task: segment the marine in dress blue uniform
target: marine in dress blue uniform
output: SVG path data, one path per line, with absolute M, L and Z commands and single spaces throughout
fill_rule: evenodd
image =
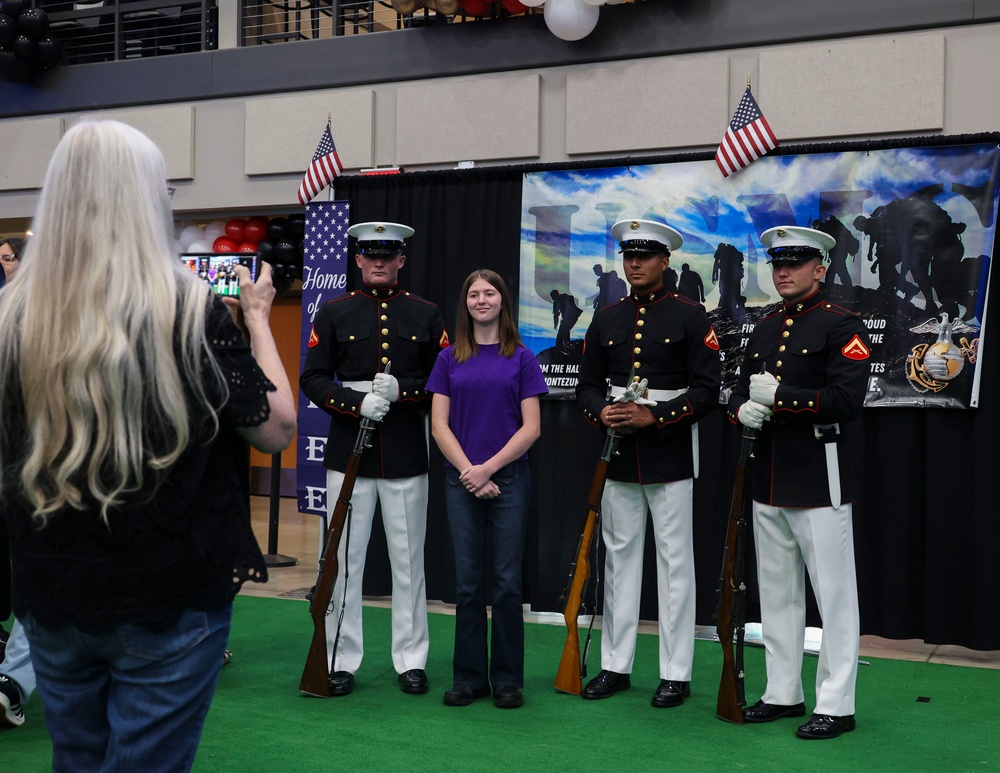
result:
M 397 287 L 398 271 L 405 262 L 404 241 L 414 229 L 397 223 L 372 222 L 353 225 L 347 233 L 358 240 L 356 259 L 365 283 L 359 290 L 340 296 L 321 307 L 314 320 L 300 384 L 303 392 L 332 418 L 325 453 L 328 512 L 332 514 L 362 417 L 378 421 L 370 448 L 363 453 L 353 494 L 349 531 L 341 541 L 338 559 L 341 567 L 334 593 L 334 609 L 327 619 L 328 647 L 334 661 L 330 695 L 346 695 L 353 691 L 355 674 L 363 658 L 361 591 L 363 572 L 376 501 L 381 503 L 392 574 L 392 657 L 402 691 L 410 693 L 427 692 L 425 666 L 429 649 L 423 552 L 426 528 L 428 443 L 425 423 L 432 396 L 423 389 L 440 349 L 449 344 L 438 306 Z M 338 638 L 337 629 L 342 605 L 345 611 Z M 391 375 L 384 374 L 391 361 Z
M 695 635 L 695 580 L 692 535 L 692 494 L 698 456 L 694 430 L 697 421 L 717 407 L 721 375 L 718 341 L 703 306 L 663 288 L 670 253 L 682 244 L 681 234 L 665 224 L 646 220 L 620 220 L 611 229 L 620 246 L 631 291 L 625 299 L 596 311 L 586 336 L 577 395 L 578 402 L 588 420 L 603 431 L 610 427 L 622 433 L 619 455 L 611 459 L 602 505 L 602 532 L 606 550 L 601 672 L 583 690 L 584 699 L 604 698 L 630 687 L 637 632 L 646 510 L 652 514 L 657 560 L 660 683 L 651 702 L 656 707 L 678 706 L 689 695 Z M 631 381 L 647 380 L 649 406 L 613 402 Z
M 859 422 L 869 371 L 870 349 L 864 326 L 858 315 L 828 300 L 819 283 L 826 270 L 821 257 L 836 244 L 831 236 L 810 228 L 783 226 L 766 230 L 761 239 L 769 254 L 775 286 L 784 301 L 780 310 L 758 322 L 748 341 L 739 377 L 729 404 L 730 420 L 759 429 L 751 481 L 763 635 L 766 651 L 767 688 L 760 702 L 744 711 L 746 722 L 765 722 L 806 714 L 801 676 L 805 625 L 805 569 L 809 574 L 824 626 L 816 680 L 816 705 L 812 717 L 797 729 L 798 736 L 811 739 L 834 738 L 855 728 L 855 687 L 860 634 L 851 504 L 860 496 L 860 482 L 852 448 L 858 442 Z

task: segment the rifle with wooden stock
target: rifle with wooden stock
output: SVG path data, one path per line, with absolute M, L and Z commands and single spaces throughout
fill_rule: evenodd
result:
M 748 471 L 758 430 L 744 426 L 740 453 L 735 475 L 720 582 L 716 632 L 723 649 L 723 664 L 717 704 L 717 715 L 720 719 L 736 724 L 744 724 L 743 707 L 746 703 L 744 688 L 745 585 L 744 570 L 744 549 L 746 490 Z
M 555 682 L 555 689 L 579 696 L 582 692 L 582 680 L 587 674 L 586 666 L 596 609 L 592 618 L 582 656 L 580 645 L 577 619 L 581 611 L 583 593 L 590 575 L 589 551 L 600 519 L 601 505 L 610 460 L 617 452 L 617 447 L 621 434 L 608 427 L 604 447 L 595 472 L 587 502 L 587 511 L 581 536 L 578 543 L 575 560 L 571 565 L 568 585 L 565 594 L 564 618 L 567 628 L 567 636 Z M 647 380 L 636 381 L 634 367 L 624 393 L 613 402 L 635 402 L 641 405 L 655 405 L 655 401 L 645 399 Z
M 326 698 L 330 697 L 329 682 L 332 665 L 327 653 L 326 618 L 330 610 L 334 587 L 339 571 L 338 551 L 351 509 L 351 501 L 363 450 L 371 447 L 371 436 L 378 423 L 367 418 L 362 418 L 354 447 L 348 461 L 339 495 L 326 533 L 322 555 L 319 562 L 318 574 L 310 603 L 309 611 L 313 621 L 314 629 L 299 687 L 300 692 L 307 695 Z M 385 374 L 390 372 L 390 364 L 386 365 Z M 341 621 L 345 611 L 341 607 Z M 334 658 L 336 654 L 336 642 L 334 648 Z
M 583 593 L 590 575 L 589 553 L 600 518 L 602 496 L 605 486 L 609 461 L 615 453 L 620 435 L 609 428 L 602 453 L 597 465 L 587 502 L 587 511 L 577 548 L 575 561 L 571 565 L 564 612 L 567 635 L 555 681 L 555 688 L 562 692 L 577 695 L 582 693 L 582 679 L 587 676 L 586 665 L 592 630 L 588 633 L 582 656 L 581 652 L 577 618 L 581 610 Z

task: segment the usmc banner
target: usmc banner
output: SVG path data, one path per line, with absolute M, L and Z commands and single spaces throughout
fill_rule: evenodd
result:
M 931 146 L 767 156 L 734 175 L 721 179 L 712 160 L 611 168 L 528 173 L 523 180 L 519 332 L 540 363 L 553 397 L 573 395 L 585 332 L 596 310 L 627 294 L 620 254 L 609 230 L 616 220 L 629 217 L 662 220 L 682 233 L 685 243 L 671 255 L 666 288 L 705 304 L 718 336 L 724 374 L 723 403 L 738 374 L 742 349 L 756 322 L 780 302 L 759 236 L 774 225 L 798 225 L 821 229 L 835 238 L 824 280 L 832 299 L 862 314 L 872 343 L 866 406 L 974 407 L 978 404 L 980 348 L 986 322 L 986 291 L 995 238 L 1000 153 L 996 142 L 960 143 Z

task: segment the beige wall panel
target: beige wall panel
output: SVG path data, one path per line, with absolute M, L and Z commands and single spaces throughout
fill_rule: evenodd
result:
M 540 74 L 531 74 L 471 79 L 457 79 L 400 86 L 396 95 L 396 163 L 400 165 L 525 158 L 538 158 L 540 151 L 539 132 Z
M 635 63 L 597 65 L 571 72 L 566 83 L 566 154 L 621 152 L 716 144 L 722 137 L 731 116 L 729 105 L 729 61 L 726 56 L 707 55 L 680 58 L 643 60 Z
M 189 180 L 194 178 L 195 108 L 191 104 L 163 107 L 142 108 L 114 111 L 104 111 L 76 116 L 67 121 L 67 128 L 80 117 L 100 118 L 120 121 L 146 134 L 162 151 L 166 163 L 168 180 Z
M 57 117 L 36 119 L 11 119 L 0 122 L 0 190 L 36 189 L 41 187 L 50 158 L 62 135 L 62 119 Z
M 328 115 L 331 119 L 331 133 L 344 169 L 353 170 L 371 166 L 373 162 L 374 110 L 374 91 L 373 90 L 327 91 L 304 95 L 247 101 L 245 107 L 245 174 L 250 175 L 304 173 L 310 162 L 320 140 Z
M 853 41 L 803 45 L 761 52 L 759 64 L 762 109 L 779 140 L 939 130 L 944 126 L 945 39 L 942 34 L 900 37 L 869 38 Z

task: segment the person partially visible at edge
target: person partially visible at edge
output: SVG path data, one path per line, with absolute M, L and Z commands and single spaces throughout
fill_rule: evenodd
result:
M 303 393 L 332 418 L 323 462 L 327 470 L 327 510 L 332 517 L 362 418 L 379 422 L 371 437 L 371 447 L 361 455 L 352 496 L 349 526 L 338 547 L 339 570 L 333 593 L 334 607 L 327 619 L 327 641 L 333 669 L 330 679 L 330 696 L 348 696 L 355 688 L 355 674 L 363 660 L 362 581 L 376 505 L 380 503 L 392 575 L 392 660 L 401 692 L 421 695 L 429 690 L 425 668 L 429 650 L 424 557 L 428 494 L 428 441 L 425 422 L 432 398 L 424 387 L 439 351 L 450 344 L 438 306 L 398 287 L 398 276 L 406 261 L 405 242 L 415 231 L 407 225 L 384 222 L 352 224 L 347 233 L 358 241 L 355 261 L 362 273 L 362 288 L 342 295 L 321 306 L 314 320 L 300 383 Z
M 443 694 L 446 706 L 464 706 L 492 693 L 497 708 L 518 708 L 523 704 L 524 646 L 522 571 L 530 501 L 531 480 L 527 452 L 540 435 L 540 395 L 548 391 L 536 358 L 521 342 L 513 316 L 510 296 L 504 280 L 492 270 L 480 269 L 467 276 L 460 295 L 455 346 L 440 353 L 426 387 L 433 395 L 431 416 L 433 436 L 446 461 L 445 498 L 456 566 L 456 623 L 452 688 Z M 493 608 L 489 623 L 486 606 Z
M 266 567 L 252 530 L 240 476 L 248 463 L 247 442 L 267 454 L 286 448 L 295 431 L 294 399 L 267 322 L 274 291 L 266 264 L 255 285 L 242 269 L 240 304 L 251 340 L 248 346 L 222 301 L 184 267 L 172 247 L 173 227 L 163 154 L 143 133 L 116 121 L 82 121 L 65 133 L 50 162 L 33 222 L 35 233 L 16 281 L 0 292 L 0 405 L 0 492 L 10 537 L 14 580 L 14 611 L 27 637 L 52 746 L 54 771 L 190 770 L 223 660 L 234 598 L 244 581 L 265 581 Z
M 4 237 L 0 239 L 0 266 L 4 270 L 0 276 L 0 287 L 4 286 L 5 282 L 10 280 L 18 269 L 27 243 L 26 239 L 18 237 Z
M 679 707 L 690 693 L 695 637 L 695 577 L 692 513 L 693 483 L 698 463 L 697 422 L 718 406 L 721 372 L 718 341 L 704 307 L 664 287 L 670 256 L 684 241 L 679 231 L 653 220 L 623 220 L 614 223 L 612 233 L 619 244 L 631 293 L 620 302 L 596 311 L 586 334 L 576 398 L 587 420 L 603 431 L 612 430 L 622 435 L 618 455 L 611 458 L 602 503 L 602 534 L 606 548 L 601 670 L 581 691 L 584 699 L 603 699 L 630 688 L 637 636 L 647 507 L 651 515 L 656 552 L 659 637 L 659 683 L 650 702 L 655 708 Z M 631 383 L 647 381 L 646 404 L 616 401 Z
M 767 684 L 763 697 L 743 713 L 747 723 L 763 723 L 806 714 L 802 681 L 806 601 L 805 574 L 807 570 L 824 626 L 816 679 L 815 711 L 795 732 L 804 739 L 830 739 L 855 729 L 855 697 L 860 631 L 851 503 L 859 498 L 860 417 L 869 373 L 870 345 L 860 316 L 826 300 L 823 257 L 836 245 L 832 236 L 811 228 L 780 226 L 765 231 L 760 238 L 769 255 L 774 285 L 783 301 L 781 309 L 758 322 L 748 340 L 739 377 L 728 406 L 730 420 L 759 431 L 754 454 L 751 489 Z

